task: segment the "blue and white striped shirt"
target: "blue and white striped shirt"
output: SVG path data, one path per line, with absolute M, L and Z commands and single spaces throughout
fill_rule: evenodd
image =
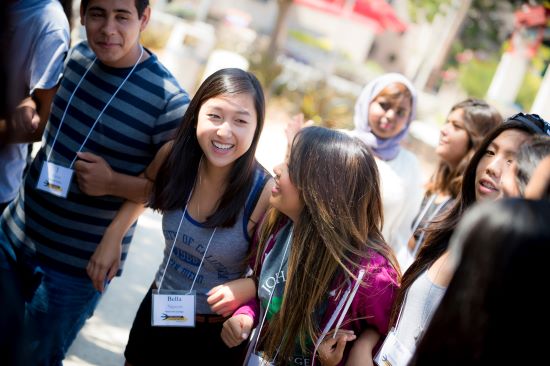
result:
M 16 198 L 4 213 L 1 222 L 2 229 L 13 244 L 18 247 L 24 246 L 36 252 L 39 262 L 49 267 L 77 276 L 86 276 L 86 266 L 110 223 L 123 202 L 122 198 L 112 196 L 92 197 L 81 192 L 74 177 L 66 200 L 35 189 L 42 165 L 50 151 L 68 101 L 76 86 L 96 56 L 84 42 L 72 49 L 66 65 L 62 81 L 53 102 L 51 114 L 43 136 L 42 145 Z M 100 118 L 82 150 L 103 157 L 114 171 L 135 176 L 142 172 L 153 159 L 158 149 L 172 137 L 183 116 L 189 102 L 189 97 L 166 68 L 152 54 L 148 59 L 139 64 Z M 107 66 L 96 60 L 72 99 L 49 161 L 68 168 L 88 134 L 98 115 L 132 68 L 115 69 Z M 123 239 L 122 254 L 122 264 L 126 257 L 134 230 L 133 226 Z

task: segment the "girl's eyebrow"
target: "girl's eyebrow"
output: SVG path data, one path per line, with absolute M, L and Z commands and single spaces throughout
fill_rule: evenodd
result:
M 229 103 L 231 104 L 237 108 L 236 112 L 234 113 L 250 116 L 250 112 L 246 109 L 234 103 Z M 223 111 L 223 108 L 222 108 L 218 106 L 212 105 L 208 107 L 210 108 L 219 111 Z

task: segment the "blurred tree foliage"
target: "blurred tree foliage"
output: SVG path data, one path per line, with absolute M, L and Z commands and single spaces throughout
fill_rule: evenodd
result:
M 467 16 L 462 27 L 460 35 L 456 40 L 449 59 L 449 62 L 453 63 L 456 54 L 466 49 L 470 49 L 476 51 L 483 51 L 484 53 L 495 54 L 500 53 L 500 49 L 502 44 L 510 35 L 513 25 L 513 12 L 523 4 L 546 4 L 549 0 L 473 0 Z M 409 0 L 409 11 L 412 19 L 416 21 L 422 18 L 432 21 L 437 14 L 443 12 L 453 4 L 454 0 Z
M 484 98 L 489 87 L 502 53 L 507 47 L 508 41 L 513 30 L 514 22 L 513 13 L 524 4 L 550 6 L 550 0 L 509 0 L 505 1 L 485 0 L 472 0 L 471 6 L 465 19 L 460 32 L 450 49 L 445 68 L 458 68 L 458 81 L 467 94 L 479 98 Z M 541 46 L 531 63 L 517 97 L 517 104 L 525 110 L 529 109 L 541 84 L 541 77 L 546 70 L 550 57 L 550 48 Z M 421 17 L 431 22 L 437 14 L 443 12 L 455 2 L 455 0 L 409 0 L 410 13 L 413 20 L 417 20 Z M 466 50 L 473 50 L 474 58 L 461 64 L 456 57 Z
M 458 79 L 459 83 L 467 94 L 472 97 L 480 98 L 484 98 L 489 87 L 498 64 L 498 59 L 496 58 L 483 60 L 479 59 L 473 59 L 468 62 L 460 64 L 458 68 L 459 74 Z

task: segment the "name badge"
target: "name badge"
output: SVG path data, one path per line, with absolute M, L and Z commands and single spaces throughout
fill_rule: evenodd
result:
M 397 337 L 395 332 L 395 328 L 392 328 L 385 339 L 379 351 L 375 356 L 374 360 L 377 365 L 382 366 L 406 366 L 412 357 L 412 352 L 399 341 Z
M 266 360 L 261 356 L 255 353 L 251 353 L 250 357 L 248 361 L 247 366 L 274 366 L 274 364 Z
M 38 189 L 59 197 L 66 198 L 68 193 L 74 170 L 49 162 L 43 162 L 41 171 L 36 188 Z
M 152 295 L 152 313 L 151 326 L 178 327 L 195 327 L 195 311 L 196 297 L 194 292 L 170 290 L 162 290 L 160 294 L 158 290 L 153 290 Z

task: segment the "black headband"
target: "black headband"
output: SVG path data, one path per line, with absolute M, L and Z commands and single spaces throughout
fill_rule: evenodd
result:
M 537 114 L 525 114 L 520 112 L 508 118 L 507 121 L 511 121 L 513 120 L 522 123 L 527 126 L 537 134 L 541 134 L 550 135 L 550 123 L 546 121 Z

